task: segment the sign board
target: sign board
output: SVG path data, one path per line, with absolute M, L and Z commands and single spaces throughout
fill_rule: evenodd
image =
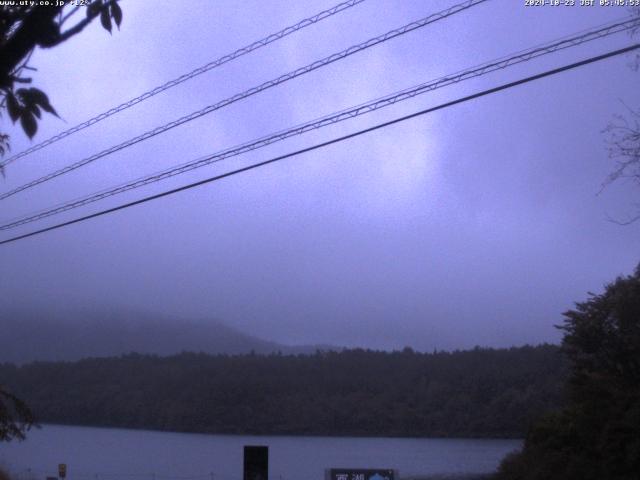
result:
M 326 480 L 394 480 L 398 479 L 397 472 L 391 469 L 360 469 L 338 468 L 334 468 L 327 470 Z
M 64 479 L 66 477 L 67 469 L 67 465 L 63 463 L 62 463 L 58 465 L 58 475 L 59 477 Z
M 244 480 L 268 480 L 268 446 L 244 446 Z

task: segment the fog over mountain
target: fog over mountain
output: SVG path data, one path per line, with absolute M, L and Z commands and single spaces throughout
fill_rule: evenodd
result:
M 175 318 L 135 310 L 95 309 L 86 309 L 48 311 L 36 309 L 27 310 L 17 309 L 2 314 L 2 330 L 0 336 L 0 362 L 24 363 L 34 361 L 70 361 L 88 357 L 99 357 L 114 356 L 132 352 L 168 355 L 186 351 L 227 354 L 280 352 L 285 353 L 312 353 L 319 349 L 328 349 L 333 347 L 317 345 L 289 346 L 263 340 L 230 327 L 217 320 L 201 320 Z
M 218 319 L 238 330 L 283 344 L 330 344 L 388 349 L 447 350 L 558 342 L 561 313 L 617 275 L 627 274 L 637 265 L 640 222 L 625 227 L 606 220 L 633 217 L 638 189 L 624 181 L 598 192 L 616 164 L 609 158 L 604 128 L 638 102 L 638 73 L 628 67 L 632 56 L 614 58 L 445 109 L 190 190 L 4 246 L 0 251 L 0 337 L 6 333 L 3 314 L 16 306 L 49 310 L 63 306 L 113 305 L 136 311 L 160 312 L 178 319 Z M 370 48 L 122 150 L 2 202 L 2 223 L 189 162 L 357 105 L 620 19 L 624 7 L 529 8 L 521 1 L 488 2 Z M 122 2 L 125 18 L 121 30 L 111 36 L 95 21 L 76 38 L 52 49 L 36 49 L 31 59 L 33 86 L 45 91 L 62 119 L 44 114 L 33 142 L 4 116 L 1 131 L 10 135 L 13 155 L 113 107 L 337 3 L 333 0 L 197 1 L 162 3 L 162 15 L 150 15 L 158 2 Z M 0 183 L 3 193 L 282 75 L 451 6 L 455 1 L 369 1 L 169 90 L 10 165 Z M 513 81 L 627 46 L 632 40 L 624 32 L 434 91 L 407 101 L 152 184 L 1 234 L 3 238 L 102 210 L 292 152 Z M 47 351 L 68 355 L 54 345 L 72 333 L 45 336 Z M 146 341 L 159 341 L 159 335 L 136 333 Z M 97 344 L 95 355 L 111 351 Z M 113 345 L 124 341 L 114 332 Z M 73 350 L 85 347 L 70 341 Z

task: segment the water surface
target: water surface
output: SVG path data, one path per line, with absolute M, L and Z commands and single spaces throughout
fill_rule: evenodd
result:
M 138 480 L 242 480 L 242 454 L 244 445 L 269 445 L 270 480 L 323 480 L 325 468 L 390 468 L 398 470 L 401 477 L 462 473 L 488 473 L 494 471 L 504 455 L 520 447 L 521 440 L 462 439 L 354 438 L 185 434 L 136 430 L 46 425 L 41 429 L 30 432 L 26 441 L 0 444 L 0 463 L 17 474 L 18 480 L 29 478 L 37 480 L 56 474 L 58 463 L 67 463 L 68 469 L 67 480 L 113 480 L 117 479 Z

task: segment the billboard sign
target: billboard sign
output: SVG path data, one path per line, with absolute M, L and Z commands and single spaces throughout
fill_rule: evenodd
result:
M 328 480 L 396 480 L 397 476 L 396 472 L 391 469 L 360 469 L 338 468 L 333 468 L 328 471 Z

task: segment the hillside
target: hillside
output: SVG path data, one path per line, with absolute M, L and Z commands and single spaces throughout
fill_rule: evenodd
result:
M 87 309 L 83 310 L 53 311 L 19 310 L 2 313 L 0 343 L 0 361 L 21 364 L 34 361 L 73 361 L 89 357 L 109 357 L 135 352 L 143 354 L 171 355 L 186 351 L 214 354 L 268 353 L 280 351 L 284 353 L 312 353 L 319 348 L 327 349 L 327 346 L 288 346 L 263 340 L 241 332 L 220 322 L 212 320 L 190 321 L 137 311 Z
M 352 350 L 293 356 L 279 355 L 245 355 L 233 356 L 184 353 L 176 356 L 162 357 L 133 354 L 117 358 L 89 359 L 73 363 L 36 363 L 22 366 L 0 365 L 0 378 L 6 386 L 26 400 L 41 422 L 213 433 L 396 436 L 492 437 L 522 437 L 531 420 L 561 404 L 561 390 L 565 369 L 557 346 L 543 345 L 508 349 L 476 349 L 462 352 L 416 353 L 409 349 L 399 352 Z

